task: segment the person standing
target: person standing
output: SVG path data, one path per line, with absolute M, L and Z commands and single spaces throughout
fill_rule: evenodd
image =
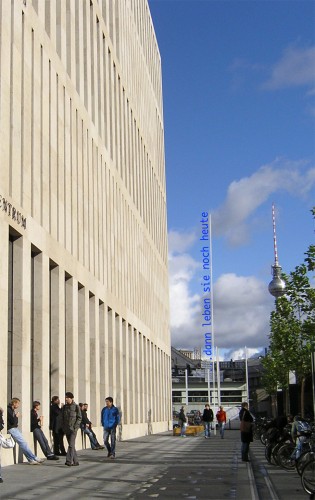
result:
M 203 412 L 202 419 L 204 425 L 205 437 L 206 439 L 211 437 L 211 427 L 214 417 L 212 409 L 211 409 L 209 404 L 206 404 Z
M 13 398 L 7 408 L 7 429 L 8 433 L 12 436 L 14 440 L 19 446 L 21 450 L 27 459 L 29 464 L 34 465 L 40 464 L 45 461 L 45 459 L 37 457 L 31 450 L 18 428 L 18 421 L 19 413 L 17 410 L 20 405 L 20 398 Z
M 65 465 L 70 466 L 78 466 L 79 464 L 77 454 L 75 447 L 75 443 L 77 432 L 80 427 L 81 421 L 82 419 L 80 407 L 74 401 L 74 395 L 70 392 L 66 392 L 65 397 L 65 404 L 62 409 L 61 416 L 61 426 L 63 431 L 66 436 L 68 443 L 68 448 L 67 452 Z
M 46 456 L 47 460 L 58 460 L 59 458 L 53 454 L 50 447 L 47 439 L 42 429 L 43 421 L 43 416 L 39 416 L 40 405 L 40 401 L 34 401 L 32 406 L 31 415 L 31 431 L 38 442 L 41 448 L 44 455 Z
M 186 433 L 185 435 L 186 429 L 187 419 L 185 413 L 185 408 L 186 407 L 182 406 L 179 413 L 178 419 L 178 423 L 180 427 L 181 433 L 180 431 L 180 436 L 182 437 L 186 437 Z
M 4 426 L 3 414 L 3 410 L 1 407 L 0 409 L 0 433 Z M 1 443 L 0 445 L 0 483 L 3 483 L 3 481 L 1 469 Z
M 62 411 L 60 407 L 60 401 L 59 396 L 53 396 L 51 400 L 50 411 L 50 417 L 49 428 L 52 432 L 53 440 L 53 450 L 55 456 L 66 456 L 66 451 L 64 447 L 63 438 L 64 438 L 64 434 L 61 427 L 61 413 Z
M 216 415 L 216 417 L 218 424 L 220 435 L 222 440 L 224 438 L 224 434 L 226 422 L 226 413 L 223 408 L 223 406 L 221 406 L 220 405 L 219 410 Z
M 252 424 L 253 422 L 253 418 L 251 414 L 248 409 L 248 403 L 243 401 L 242 407 L 239 413 L 239 418 L 241 422 L 240 424 L 241 438 L 241 455 L 242 461 L 248 462 L 249 460 L 248 453 L 249 455 L 249 448 L 250 444 L 253 440 L 253 428 Z
M 101 415 L 101 423 L 104 429 L 104 443 L 107 449 L 109 455 L 106 455 L 112 459 L 115 459 L 116 437 L 116 428 L 120 421 L 120 418 L 118 408 L 114 406 L 112 397 L 107 397 L 105 400 L 105 406 L 102 410 Z M 109 442 L 109 437 L 110 439 L 110 445 Z

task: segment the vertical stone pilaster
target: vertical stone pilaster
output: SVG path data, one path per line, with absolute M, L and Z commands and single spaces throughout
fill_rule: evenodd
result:
M 93 422 L 98 425 L 100 417 L 101 401 L 101 396 L 100 389 L 101 391 L 100 374 L 100 323 L 99 325 L 100 318 L 100 314 L 99 312 L 101 304 L 98 298 L 96 298 L 95 303 L 95 369 L 94 367 L 95 373 L 95 393 L 94 404 Z
M 50 356 L 49 349 L 50 340 L 49 309 L 49 258 L 42 253 L 34 257 L 34 274 L 33 281 L 34 285 L 33 296 L 33 329 L 34 351 L 33 362 L 34 360 L 33 373 L 33 393 L 34 399 L 41 401 L 43 415 L 46 415 L 45 423 L 48 430 L 49 416 L 49 368 L 50 370 L 49 361 Z
M 130 361 L 129 354 L 130 346 L 129 342 L 130 326 L 126 320 L 123 324 L 122 337 L 122 343 L 123 365 L 123 379 L 122 383 L 123 397 L 123 406 L 124 416 L 123 420 L 125 424 L 130 424 Z
M 117 402 L 115 403 L 121 410 L 123 405 L 122 388 L 122 378 L 123 380 L 122 371 L 122 365 L 123 361 L 122 350 L 122 319 L 120 315 L 117 315 L 115 319 L 115 337 L 116 343 L 115 348 L 115 352 L 114 356 L 116 360 L 115 374 L 114 399 Z
M 89 344 L 90 376 L 90 400 L 89 398 L 90 406 L 90 413 L 93 421 L 95 422 L 96 404 L 96 396 L 98 387 L 96 386 L 97 382 L 96 369 L 96 298 L 93 294 L 89 299 L 89 321 L 90 325 L 89 332 Z
M 65 281 L 65 300 L 66 310 L 65 314 L 66 316 L 65 320 L 66 336 L 66 391 L 73 391 L 76 401 L 78 396 L 78 378 L 77 376 L 79 367 L 78 366 L 78 283 L 76 279 L 71 277 Z
M 100 408 L 102 408 L 105 396 L 106 388 L 106 367 L 107 363 L 106 358 L 106 352 L 107 348 L 105 338 L 106 333 L 107 329 L 107 317 L 106 319 L 107 312 L 107 308 L 104 303 L 101 303 L 99 307 L 99 382 L 100 386 L 99 390 L 100 398 Z
M 21 408 L 24 417 L 19 419 L 19 426 L 22 432 L 28 433 L 30 430 L 30 405 L 31 394 L 30 390 L 31 376 L 31 332 L 30 328 L 31 322 L 31 311 L 30 307 L 31 301 L 31 243 L 25 238 L 21 237 L 13 242 L 13 295 L 14 299 L 13 306 L 13 345 L 12 368 L 12 396 L 20 399 L 22 403 Z
M 89 292 L 84 286 L 78 290 L 78 358 L 79 372 L 78 370 L 79 392 L 75 396 L 77 401 L 90 403 L 90 345 L 89 341 L 90 331 L 89 304 Z
M 8 364 L 8 282 L 9 278 L 8 274 L 9 270 L 9 237 L 8 226 L 0 217 L 0 240 L 2 243 L 1 247 L 0 270 L 0 307 L 1 329 L 1 340 L 0 359 L 1 373 L 0 396 L 1 406 L 5 406 L 5 402 L 7 401 L 7 386 Z
M 112 309 L 108 311 L 108 369 L 109 367 L 108 376 L 108 392 L 107 396 L 113 395 L 114 391 L 114 375 L 116 372 L 116 366 L 115 351 L 116 347 L 115 332 L 115 314 Z
M 135 404 L 134 423 L 136 424 L 140 422 L 140 408 L 142 404 L 142 395 L 140 389 L 140 363 L 139 359 L 140 345 L 140 335 L 138 331 L 134 328 L 134 356 L 133 360 L 134 366 L 134 380 L 135 394 L 139 395 L 136 399 Z
M 51 392 L 50 396 L 58 395 L 63 402 L 64 400 L 64 394 L 66 389 L 65 384 L 65 378 L 66 370 L 65 365 L 66 361 L 65 340 L 65 275 L 64 271 L 58 266 L 50 270 L 50 336 L 51 340 L 50 349 L 50 378 Z

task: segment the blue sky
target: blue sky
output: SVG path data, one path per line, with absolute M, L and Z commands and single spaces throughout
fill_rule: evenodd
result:
M 201 320 L 203 298 L 200 280 L 202 275 L 200 249 L 201 212 L 211 212 L 214 310 L 213 333 L 221 356 L 236 358 L 242 356 L 245 344 L 252 355 L 268 345 L 269 321 L 274 302 L 268 291 L 274 257 L 271 206 L 275 202 L 279 262 L 287 274 L 303 261 L 305 252 L 310 244 L 314 244 L 314 222 L 310 212 L 315 203 L 315 2 L 299 0 L 243 0 L 148 0 L 162 59 L 169 241 L 169 261 L 172 345 L 179 348 L 203 348 L 204 342 Z

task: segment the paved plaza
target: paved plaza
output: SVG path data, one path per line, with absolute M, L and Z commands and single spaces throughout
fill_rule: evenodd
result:
M 297 500 L 309 498 L 302 489 L 299 476 L 294 472 L 289 472 L 267 464 L 264 457 L 264 447 L 258 440 L 251 444 L 251 463 L 243 463 L 240 459 L 240 436 L 238 430 L 227 430 L 223 441 L 218 434 L 208 439 L 204 439 L 203 435 L 185 438 L 173 437 L 171 432 L 143 437 L 117 443 L 117 456 L 115 460 L 108 459 L 104 450 L 94 451 L 88 449 L 79 452 L 80 467 L 64 467 L 64 456 L 57 462 L 46 462 L 42 465 L 31 466 L 26 463 L 3 468 L 4 483 L 0 485 L 0 500 L 59 499 L 65 500 L 116 499 L 195 499 L 222 500 L 226 499 L 249 500 Z M 2 450 L 2 453 L 11 453 L 11 450 Z

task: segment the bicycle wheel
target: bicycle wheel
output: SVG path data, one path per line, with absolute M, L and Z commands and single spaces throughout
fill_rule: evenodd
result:
M 312 453 L 311 451 L 307 451 L 303 453 L 302 453 L 298 459 L 296 461 L 296 470 L 301 477 L 302 471 L 305 465 L 312 457 Z
M 280 464 L 278 458 L 278 453 L 280 449 L 284 444 L 283 442 L 279 442 L 281 443 L 277 443 L 272 449 L 272 458 L 275 465 L 280 466 Z
M 277 460 L 279 465 L 283 468 L 287 470 L 293 470 L 295 467 L 295 460 L 291 460 L 291 456 L 296 446 L 292 443 L 285 443 L 279 450 L 277 456 Z
M 268 463 L 272 465 L 275 465 L 275 461 L 274 461 L 272 452 L 273 450 L 274 445 L 273 444 L 269 444 L 265 446 L 265 457 Z
M 315 463 L 314 459 L 310 459 L 305 465 L 302 471 L 301 480 L 302 486 L 305 491 L 309 494 L 311 495 L 315 493 Z
M 260 440 L 261 432 L 261 427 L 259 425 L 255 424 L 253 430 L 253 435 L 254 439 Z

